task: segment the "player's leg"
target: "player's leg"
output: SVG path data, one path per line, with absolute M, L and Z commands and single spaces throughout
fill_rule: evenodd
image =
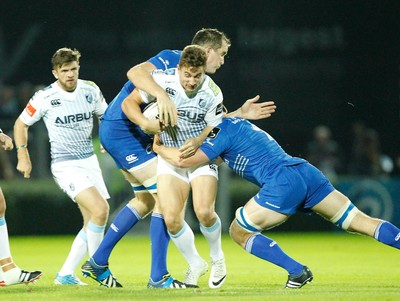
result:
M 56 182 L 69 196 L 73 200 L 77 203 L 83 218 L 83 228 L 76 237 L 72 245 L 64 265 L 56 276 L 55 283 L 65 285 L 81 285 L 83 284 L 74 274 L 76 267 L 88 252 L 90 254 L 94 253 L 103 237 L 106 223 L 108 217 L 109 207 L 106 200 L 109 196 L 101 174 L 96 155 L 86 159 L 61 162 L 52 165 L 52 172 Z
M 312 208 L 315 211 L 339 227 L 347 231 L 361 234 L 369 236 L 387 245 L 400 249 L 400 229 L 388 221 L 370 217 L 356 208 L 347 197 L 335 189 L 319 203 Z
M 193 205 L 197 217 L 200 223 L 200 229 L 207 241 L 210 247 L 211 270 L 208 284 L 210 288 L 220 288 L 227 277 L 225 259 L 221 244 L 221 221 L 215 210 L 215 203 L 218 185 L 217 178 L 217 166 L 214 164 L 208 164 L 197 168 L 190 176 L 195 176 L 191 181 Z M 203 188 L 207 186 L 207 190 Z
M 42 274 L 40 271 L 28 272 L 20 269 L 14 262 L 12 258 L 11 253 L 9 242 L 8 232 L 7 225 L 5 217 L 6 205 L 5 198 L 0 187 L 0 286 L 4 286 L 23 283 L 27 284 L 35 281 L 40 278 Z
M 158 171 L 157 184 L 159 204 L 164 217 L 169 234 L 171 238 L 188 263 L 191 269 L 204 270 L 203 275 L 207 269 L 207 264 L 200 256 L 194 244 L 194 234 L 191 228 L 184 220 L 185 206 L 189 193 L 190 188 L 189 181 L 186 170 L 173 167 L 161 158 L 158 159 Z M 197 279 L 185 279 L 184 282 L 193 285 L 197 285 Z
M 289 273 L 288 280 L 285 287 L 290 288 L 300 288 L 305 284 L 312 281 L 313 276 L 310 270 L 304 265 L 295 260 L 284 252 L 276 242 L 265 235 L 261 234 L 261 231 L 274 227 L 286 221 L 289 217 L 288 215 L 276 212 L 260 205 L 252 198 L 244 207 L 240 207 L 236 212 L 236 218 L 232 223 L 230 229 L 230 234 L 233 240 L 241 246 L 246 251 L 253 255 L 283 268 Z

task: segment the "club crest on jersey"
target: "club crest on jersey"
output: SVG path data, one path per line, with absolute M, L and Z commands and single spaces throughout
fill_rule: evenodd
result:
M 198 104 L 200 108 L 204 108 L 206 104 L 206 101 L 204 99 L 200 99 Z
M 85 95 L 86 100 L 90 105 L 93 101 L 93 99 L 91 95 L 89 94 L 90 95 Z
M 50 103 L 51 105 L 51 106 L 55 107 L 57 106 L 61 106 L 61 104 L 60 99 L 52 99 Z

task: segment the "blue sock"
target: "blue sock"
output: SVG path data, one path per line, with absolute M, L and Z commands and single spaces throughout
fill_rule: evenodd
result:
M 92 257 L 98 265 L 107 265 L 112 251 L 115 246 L 122 237 L 141 219 L 140 215 L 137 212 L 129 203 L 118 213 L 110 227 L 107 231 L 100 245 Z
M 168 274 L 167 263 L 167 254 L 170 238 L 162 215 L 158 213 L 152 213 L 150 227 L 151 253 L 152 258 L 151 263 L 151 269 L 150 278 L 156 282 L 161 280 L 164 275 Z
M 289 275 L 299 275 L 302 271 L 303 265 L 293 259 L 286 254 L 282 250 L 276 242 L 265 236 L 261 234 L 256 234 L 251 236 L 246 243 L 245 250 L 250 253 L 260 258 L 270 262 L 283 268 L 288 271 Z
M 389 222 L 385 221 L 382 221 L 378 226 L 376 230 L 374 235 L 375 239 L 387 245 L 389 245 L 395 248 L 400 249 L 400 229 L 395 226 Z

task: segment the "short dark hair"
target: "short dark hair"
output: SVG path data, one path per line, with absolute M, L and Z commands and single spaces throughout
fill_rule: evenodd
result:
M 65 47 L 57 50 L 53 55 L 51 60 L 52 68 L 55 69 L 62 66 L 63 64 L 73 62 L 75 61 L 79 63 L 79 60 L 81 56 L 80 52 L 76 49 L 72 49 Z
M 187 46 L 183 49 L 179 63 L 179 67 L 192 67 L 197 68 L 202 67 L 206 67 L 207 61 L 207 55 L 203 47 L 202 47 L 198 45 L 191 45 Z
M 209 46 L 215 50 L 221 48 L 222 46 L 222 42 L 225 41 L 230 48 L 231 42 L 229 38 L 228 38 L 226 34 L 216 29 L 210 28 L 202 28 L 202 29 L 198 31 L 195 35 L 192 40 L 192 44 L 196 45 L 205 46 Z

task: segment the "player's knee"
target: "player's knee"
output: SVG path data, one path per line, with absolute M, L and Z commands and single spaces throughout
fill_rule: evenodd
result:
M 230 227 L 230 235 L 235 242 L 244 247 L 248 238 L 254 234 L 262 231 L 262 229 L 250 220 L 246 212 L 242 206 L 236 210 L 235 219 L 232 223 Z
M 92 219 L 94 220 L 101 221 L 105 221 L 108 219 L 109 213 L 109 206 L 108 202 L 104 200 L 104 202 L 99 202 L 96 206 L 96 207 L 92 209 Z
M 350 226 L 351 226 L 353 220 L 360 211 L 359 211 L 357 207 L 348 200 L 344 206 L 329 220 L 336 225 L 344 230 L 351 230 Z
M 169 233 L 176 234 L 181 230 L 183 226 L 183 221 L 177 216 L 179 215 L 164 214 L 164 219 L 167 229 Z
M 207 227 L 209 227 L 213 225 L 215 221 L 216 216 L 215 211 L 210 208 L 206 208 L 202 207 L 204 208 L 196 208 L 195 212 L 196 214 L 196 216 L 201 224 Z

